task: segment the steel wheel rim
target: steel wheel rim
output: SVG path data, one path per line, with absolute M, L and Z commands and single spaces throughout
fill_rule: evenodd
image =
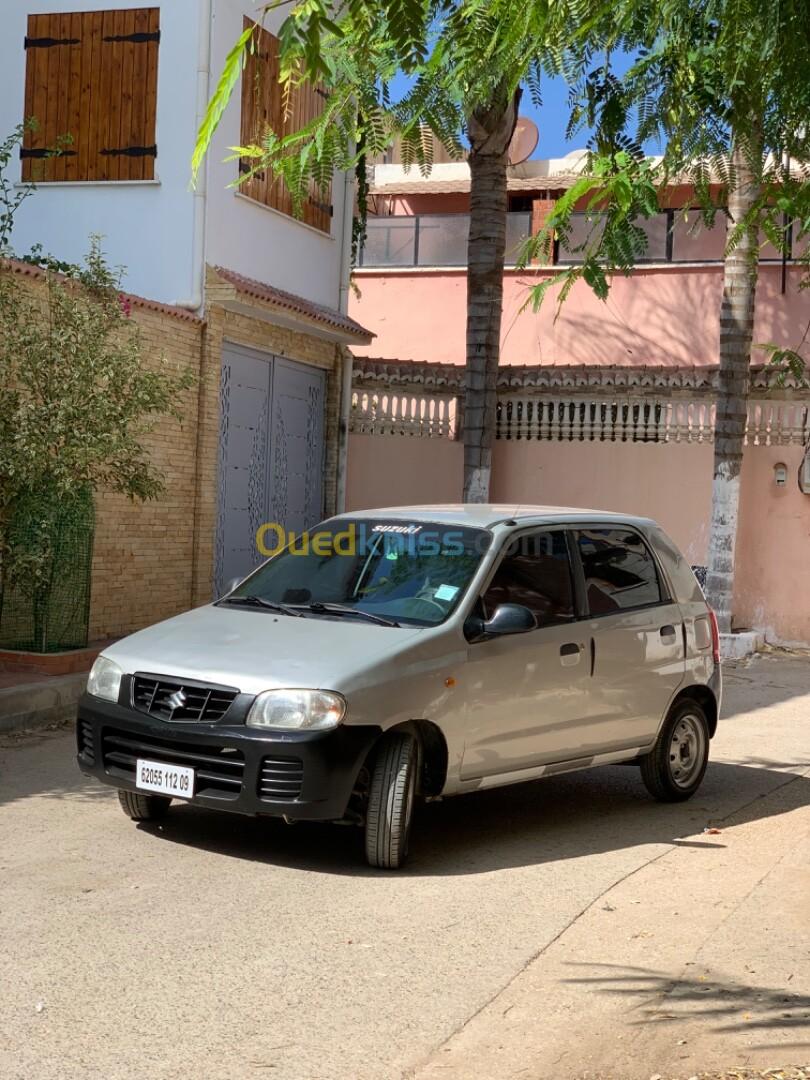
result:
M 706 739 L 704 728 L 699 719 L 691 714 L 686 714 L 677 721 L 673 730 L 668 753 L 668 762 L 670 775 L 673 782 L 678 788 L 686 788 L 690 786 L 702 768 L 705 757 Z

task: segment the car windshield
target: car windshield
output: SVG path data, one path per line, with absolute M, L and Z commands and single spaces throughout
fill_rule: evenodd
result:
M 283 605 L 289 613 L 328 617 L 372 618 L 383 624 L 429 626 L 442 622 L 461 599 L 492 538 L 486 530 L 407 520 L 344 519 L 331 520 L 300 536 L 241 583 L 224 601 L 258 606 Z

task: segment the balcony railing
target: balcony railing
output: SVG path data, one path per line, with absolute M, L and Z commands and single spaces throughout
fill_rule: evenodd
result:
M 469 227 L 469 213 L 374 217 L 368 218 L 365 244 L 360 254 L 359 266 L 369 268 L 398 267 L 464 267 L 467 263 L 467 239 Z M 725 216 L 718 214 L 713 227 L 708 230 L 695 210 L 685 218 L 683 211 L 667 210 L 638 223 L 647 235 L 647 250 L 639 263 L 716 263 L 722 261 L 727 238 Z M 581 261 L 581 252 L 576 250 L 600 227 L 602 215 L 577 213 L 572 215 L 570 235 L 566 244 L 560 238 L 554 243 L 554 264 L 570 265 Z M 506 266 L 514 266 L 532 225 L 530 212 L 515 212 L 507 215 Z M 782 260 L 782 252 L 762 238 L 760 262 L 777 262 Z M 789 259 L 799 258 L 807 250 L 808 236 L 798 239 L 789 234 Z
M 462 267 L 467 265 L 467 243 L 469 227 L 469 214 L 428 214 L 424 215 L 376 217 L 368 217 L 365 244 L 360 255 L 360 267 Z M 521 246 L 529 235 L 531 216 L 529 212 L 516 212 L 507 214 L 506 245 L 506 266 L 515 265 Z

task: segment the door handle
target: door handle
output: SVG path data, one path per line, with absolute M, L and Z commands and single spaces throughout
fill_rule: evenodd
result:
M 580 659 L 582 648 L 578 643 L 567 643 L 560 646 L 560 656 L 562 666 L 572 666 L 578 663 Z
M 660 634 L 661 638 L 675 638 L 676 634 L 675 626 L 667 624 L 661 627 L 660 630 Z

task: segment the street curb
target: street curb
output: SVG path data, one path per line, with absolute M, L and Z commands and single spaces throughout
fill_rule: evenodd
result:
M 760 651 L 764 644 L 764 634 L 759 631 L 739 631 L 731 633 L 720 633 L 719 640 L 721 657 L 725 660 L 735 660 L 744 659 Z
M 0 689 L 0 733 L 46 727 L 75 717 L 77 703 L 87 683 L 87 672 L 59 676 L 52 676 L 16 686 Z

